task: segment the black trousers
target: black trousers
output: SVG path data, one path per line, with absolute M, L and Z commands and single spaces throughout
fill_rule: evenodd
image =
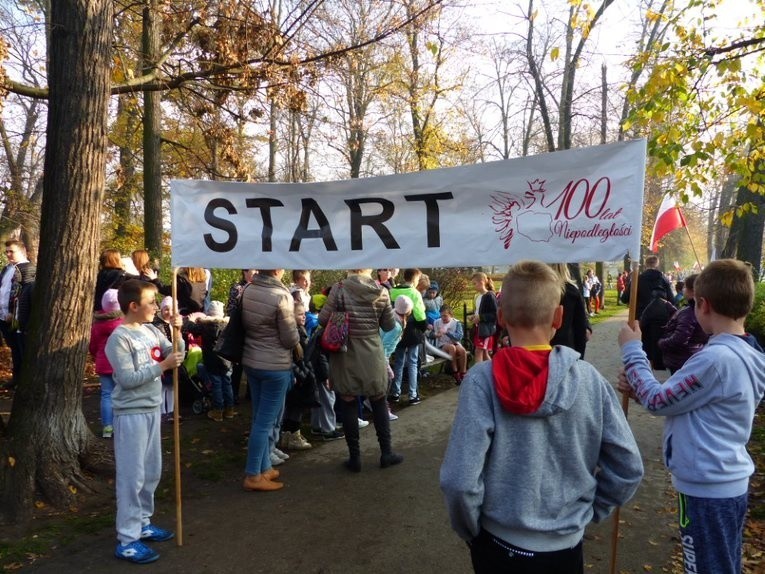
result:
M 477 537 L 469 543 L 473 568 L 476 574 L 583 574 L 584 569 L 583 550 L 582 542 L 571 548 L 552 552 L 535 552 L 516 547 L 482 529 Z

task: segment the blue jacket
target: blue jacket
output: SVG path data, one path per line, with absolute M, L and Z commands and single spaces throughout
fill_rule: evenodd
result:
M 655 379 L 639 341 L 630 341 L 621 348 L 628 382 L 635 391 L 640 402 L 654 414 L 666 417 L 664 431 L 664 458 L 676 490 L 687 495 L 706 498 L 731 498 L 747 493 L 749 477 L 754 471 L 754 464 L 745 447 L 751 434 L 755 409 L 765 393 L 765 355 L 751 336 L 740 337 L 732 334 L 721 334 L 711 337 L 707 346 L 689 358 L 682 368 L 663 384 Z

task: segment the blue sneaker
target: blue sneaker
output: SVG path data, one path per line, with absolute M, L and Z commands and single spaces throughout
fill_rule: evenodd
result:
M 170 540 L 175 536 L 174 532 L 167 530 L 161 528 L 151 524 L 150 524 L 143 527 L 141 531 L 141 540 L 159 542 Z
M 139 564 L 144 564 L 156 561 L 159 557 L 158 553 L 144 544 L 140 541 L 135 541 L 125 545 L 118 543 L 115 550 L 115 556 L 120 559 Z

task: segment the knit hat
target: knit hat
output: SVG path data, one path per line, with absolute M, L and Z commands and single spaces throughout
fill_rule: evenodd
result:
M 438 291 L 439 289 L 439 285 L 436 281 L 432 281 L 430 284 L 430 285 L 429 289 L 432 290 Z
M 101 306 L 103 313 L 112 313 L 120 311 L 120 305 L 118 299 L 118 289 L 109 289 L 102 295 Z
M 413 302 L 408 296 L 404 295 L 399 295 L 396 299 L 394 305 L 395 311 L 400 315 L 407 315 L 412 311 L 413 307 Z
M 215 300 L 210 303 L 207 315 L 211 317 L 217 317 L 221 318 L 224 317 L 224 304 L 220 301 Z
M 173 303 L 173 299 L 171 296 L 167 296 L 162 299 L 162 300 L 160 304 L 160 310 L 162 311 L 167 308 L 171 309 L 172 311 Z

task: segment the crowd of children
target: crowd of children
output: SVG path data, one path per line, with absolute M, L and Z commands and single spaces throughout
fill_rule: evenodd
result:
M 463 326 L 439 294 L 439 285 L 415 269 L 404 269 L 402 282 L 396 284 L 394 270 L 378 270 L 378 284 L 390 289 L 394 328 L 380 333 L 389 379 L 388 403 L 397 403 L 406 371 L 410 405 L 419 403 L 417 354 L 425 334 L 447 355 L 457 383 L 463 383 L 440 479 L 453 528 L 469 544 L 474 571 L 581 571 L 583 528 L 592 520 L 599 521 L 632 497 L 643 475 L 640 454 L 612 386 L 573 349 L 549 343 L 563 323 L 563 277 L 542 262 L 526 261 L 512 265 L 502 284 L 506 297 L 497 297 L 491 278 L 480 272 L 473 275 L 476 309 L 471 319 L 476 367 L 469 371 Z M 638 324 L 624 326 L 619 333 L 624 368 L 617 385 L 655 414 L 665 417 L 665 462 L 679 496 L 679 521 L 684 554 L 704 572 L 740 572 L 741 545 L 748 481 L 754 467 L 746 449 L 755 409 L 765 394 L 765 353 L 742 326 L 752 306 L 754 288 L 750 269 L 738 261 L 720 260 L 684 280 L 682 308 L 678 311 L 662 292 L 653 291 Z M 160 556 L 146 542 L 170 540 L 174 533 L 152 524 L 153 496 L 161 475 L 160 422 L 172 417 L 175 408 L 170 373 L 182 363 L 188 337 L 202 345 L 200 376 L 211 389 L 212 406 L 207 415 L 214 424 L 237 416 L 231 378 L 232 364 L 215 353 L 214 347 L 228 321 L 222 302 L 211 301 L 206 314 L 173 315 L 173 299 L 165 296 L 157 310 L 157 287 L 150 281 L 131 279 L 103 293 L 92 327 L 90 346 L 101 385 L 102 437 L 113 439 L 117 472 L 117 542 L 115 557 L 137 563 L 150 563 Z M 336 415 L 327 354 L 318 343 L 317 315 L 328 298 L 324 293 L 310 294 L 311 271 L 295 270 L 291 287 L 300 346 L 293 359 L 293 384 L 269 442 L 271 464 L 276 467 L 290 457 L 285 451 L 312 448 L 301 432 L 305 412 L 310 411 L 311 436 L 325 441 L 344 438 Z M 651 368 L 663 368 L 662 359 L 673 376 L 663 385 L 656 380 Z M 507 346 L 495 349 L 496 333 L 502 327 L 508 336 Z M 175 353 L 171 341 L 174 327 L 182 333 Z M 624 277 L 617 277 L 617 289 L 626 291 Z M 558 483 L 554 490 L 544 486 L 551 478 Z M 595 418 L 586 415 L 593 411 L 606 414 Z M 398 418 L 387 407 L 389 421 Z M 547 493 L 534 499 L 528 492 Z M 353 408 L 361 410 L 362 396 Z

